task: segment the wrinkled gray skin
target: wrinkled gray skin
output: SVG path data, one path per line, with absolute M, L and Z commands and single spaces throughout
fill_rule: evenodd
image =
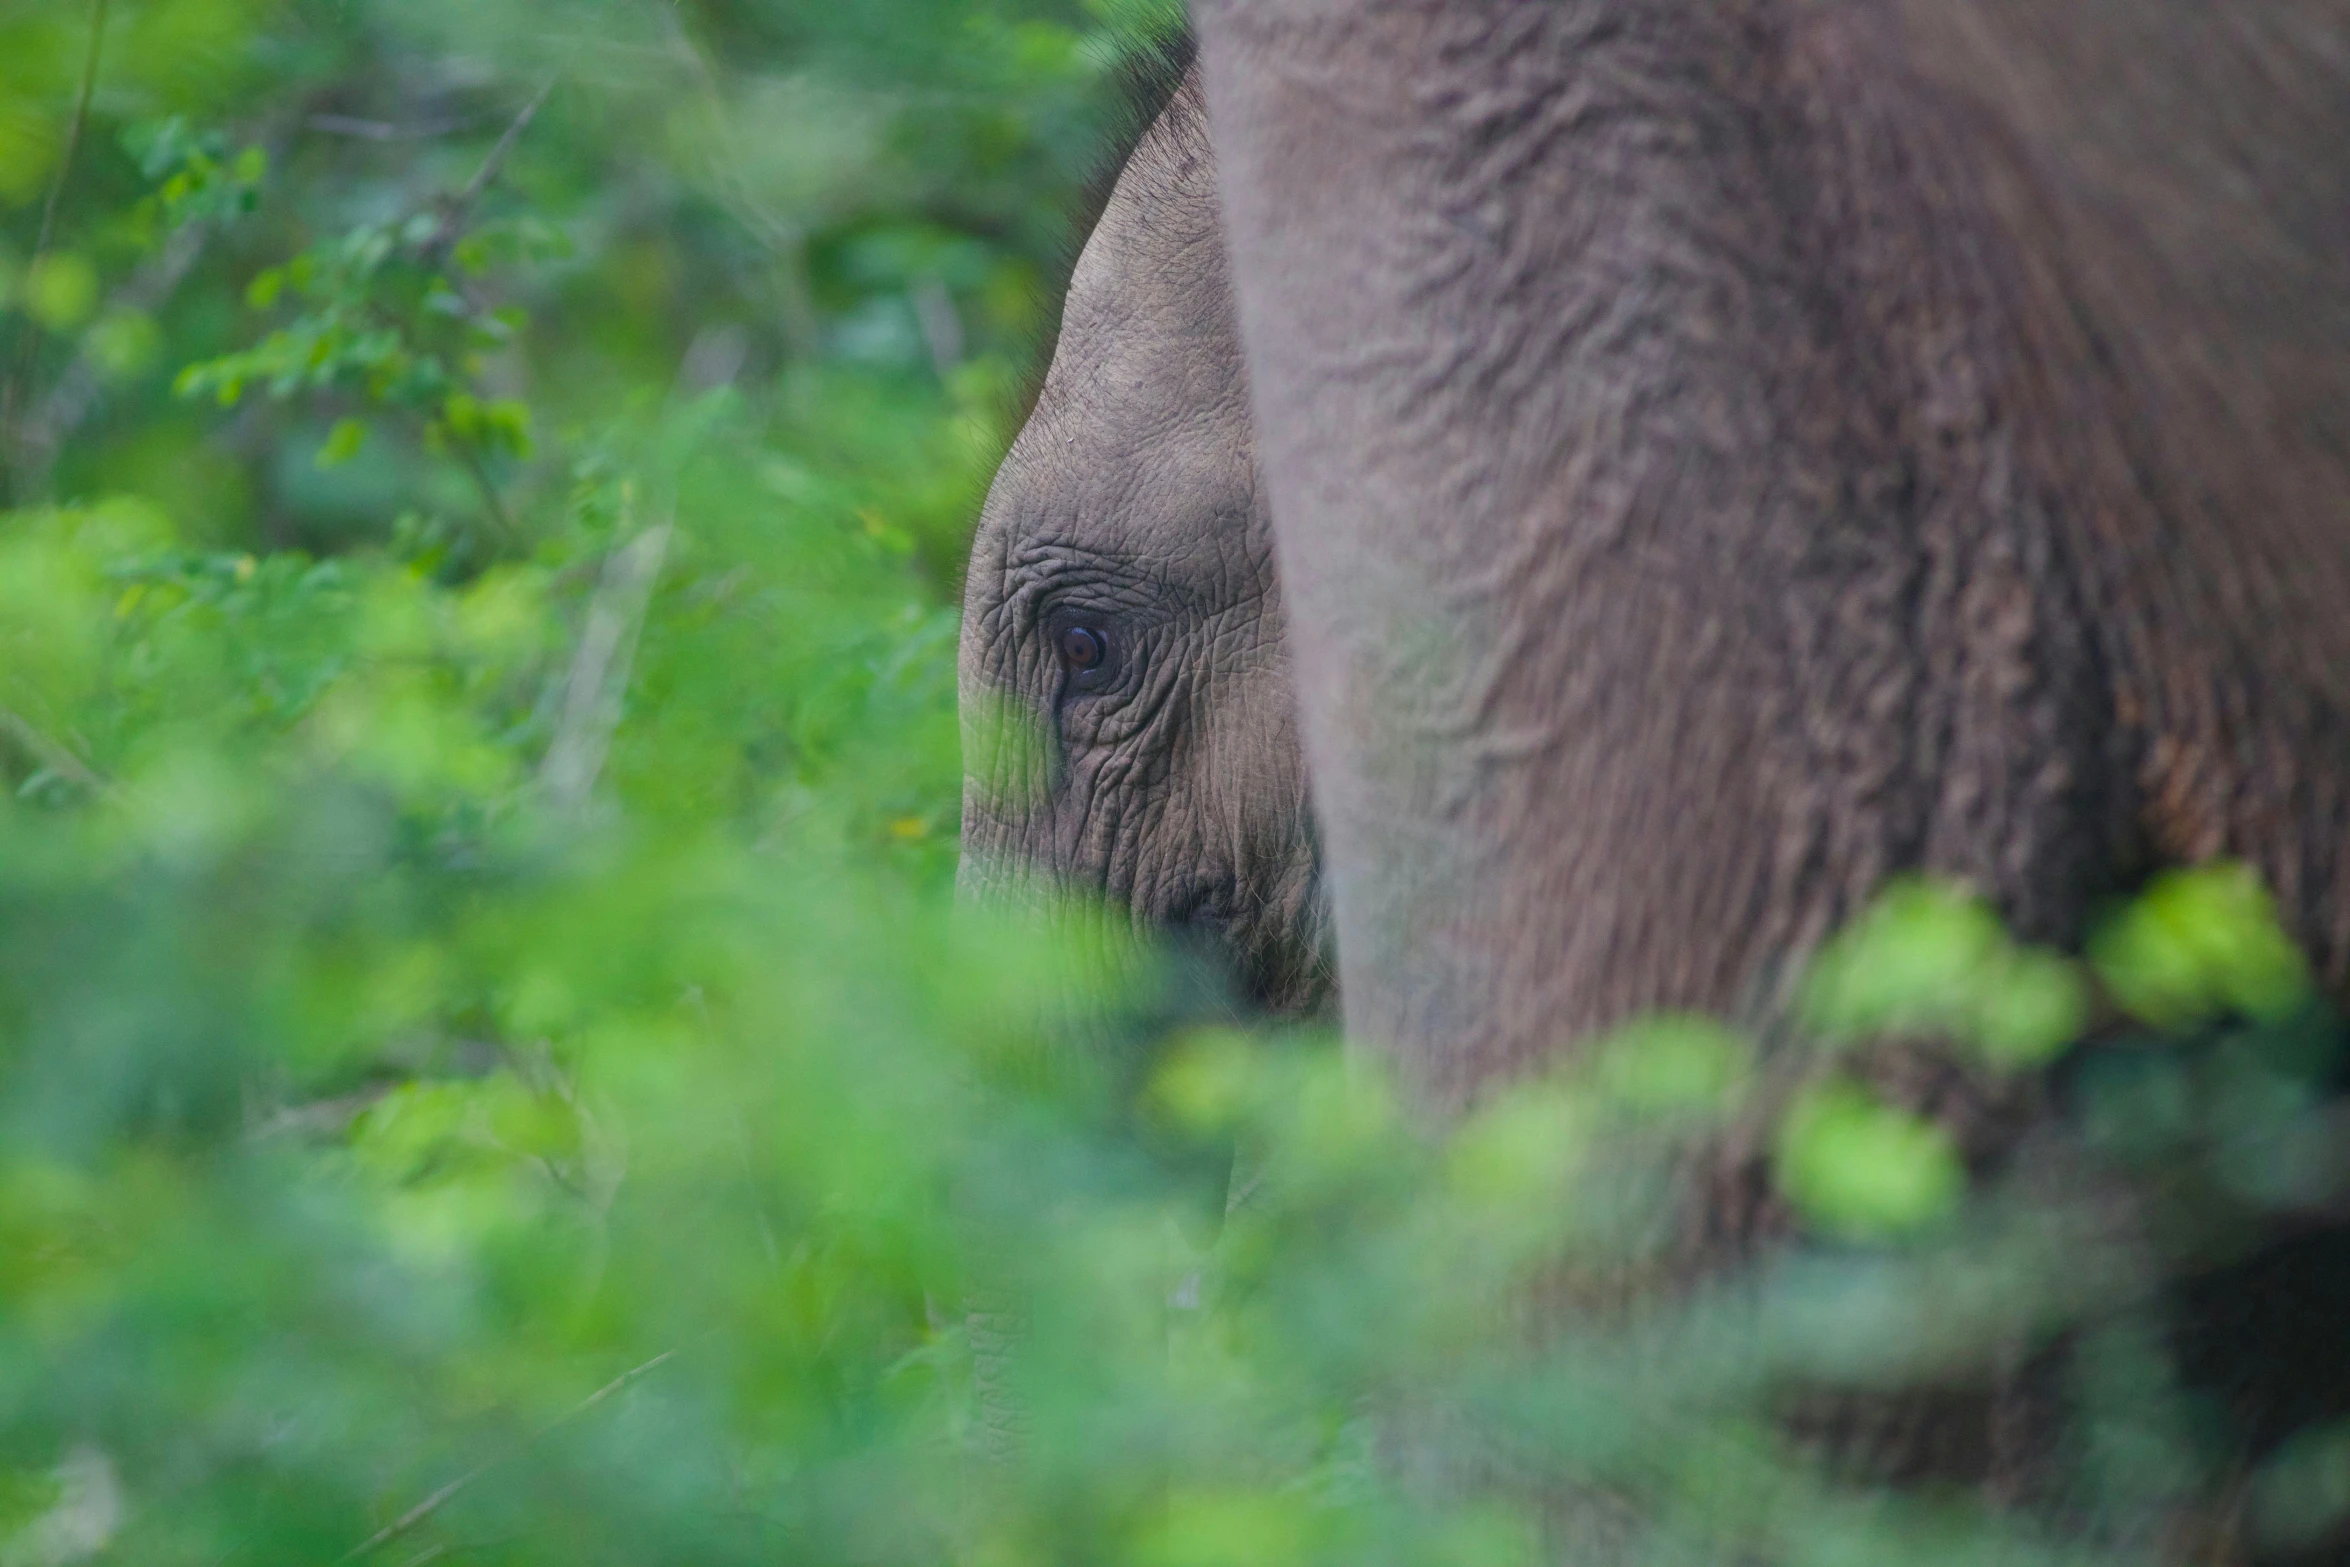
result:
M 1196 85 L 1188 82 L 1136 145 L 1071 277 L 1057 350 L 1032 414 L 997 475 L 978 528 L 967 581 L 961 662 L 971 759 L 964 818 L 964 888 L 974 894 L 1035 869 L 1131 910 L 1148 927 L 1194 933 L 1225 955 L 1248 998 L 1277 1012 L 1311 1012 L 1327 995 L 1314 851 L 1265 500 L 1254 462 L 1248 399 L 1225 276 L 1213 172 Z M 1071 668 L 1056 645 L 1073 628 L 1100 637 L 1107 656 L 1091 671 Z
M 1306 692 L 1356 1037 L 1383 1042 L 1439 1099 L 1455 1099 L 1627 1014 L 1662 1005 L 1768 1011 L 1803 952 L 1892 872 L 1923 867 L 1973 882 L 2034 938 L 2075 940 L 2093 903 L 2161 865 L 2237 855 L 2258 867 L 2338 995 L 2350 977 L 2350 227 L 2345 0 L 2295 0 L 2245 15 L 2196 0 L 1735 2 L 1697 14 L 1635 1 L 1284 4 L 1203 15 L 1245 158 L 1233 202 L 1264 319 L 1255 348 L 1295 494 L 1282 571 L 1307 602 Z M 967 589 L 962 681 L 975 712 L 1003 698 L 1044 726 L 1043 774 L 976 741 L 965 815 L 967 884 L 1041 867 L 1163 923 L 1221 936 L 1260 997 L 1298 1007 L 1326 993 L 1325 935 L 1268 521 L 1196 71 L 1132 157 L 1077 270 L 1051 375 L 988 500 Z M 1054 629 L 1090 616 L 1111 634 L 1115 670 L 1090 691 L 1054 658 Z
M 979 748 L 965 824 L 972 882 L 1039 865 L 1162 922 L 1216 930 L 1272 999 L 1311 992 L 1317 904 L 1298 741 L 1310 761 L 1349 1030 L 1445 1105 L 1650 1007 L 1769 1014 L 1802 955 L 1894 872 L 1924 868 L 1974 883 L 2033 939 L 2076 942 L 2096 902 L 2162 865 L 2238 856 L 2257 867 L 2337 997 L 2350 991 L 2350 4 L 2342 0 L 1720 0 L 1201 0 L 1196 12 L 1219 175 L 1186 100 L 1137 155 L 1080 267 L 1052 377 L 991 498 L 972 565 L 963 673 L 974 706 L 1007 693 L 1046 725 L 1046 769 Z M 1111 672 L 1081 679 L 1055 659 L 1055 634 L 1073 623 L 1108 629 Z
M 2160 865 L 2235 855 L 2257 867 L 2338 995 L 2350 980 L 2350 0 L 1200 0 L 1195 9 L 1242 341 L 1273 517 L 1350 1039 L 1388 1053 L 1434 1100 L 1450 1103 L 1646 1008 L 1767 1013 L 1799 957 L 1892 873 L 1922 868 L 1972 882 L 2034 939 L 2076 942 L 2096 902 Z
M 1270 507 L 1351 1043 L 1385 1053 L 1434 1105 L 1454 1104 L 1652 1007 L 1767 1017 L 1801 956 L 1894 872 L 1921 868 L 1971 882 L 2033 939 L 2077 943 L 2097 902 L 2161 866 L 2231 855 L 2255 866 L 2336 997 L 2350 996 L 2350 0 L 1198 0 L 1194 7 L 1241 341 Z M 1856 1410 L 1838 1443 L 1888 1471 L 1972 1480 L 2000 1499 L 2044 1498 L 2063 1427 L 2031 1382 L 1983 1367 L 1980 1403 L 1905 1425 Z M 2268 1406 L 2233 1369 L 2214 1381 L 2253 1429 L 2298 1401 L 2338 1327 L 2279 1342 L 2251 1328 L 2303 1284 L 2250 1268 L 2179 1316 L 2292 1396 Z M 1914 1098 L 1995 1167 L 2047 1120 L 1970 1114 L 1968 1085 Z M 1735 1254 L 1770 1214 L 1699 1201 L 1692 1246 Z M 2127 1202 L 2097 1212 L 2127 1236 Z

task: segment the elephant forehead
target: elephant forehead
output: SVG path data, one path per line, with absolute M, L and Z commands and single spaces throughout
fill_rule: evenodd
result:
M 1024 546 L 1078 548 L 1161 557 L 1196 557 L 1220 568 L 1255 523 L 1256 487 L 1246 389 L 1219 269 L 1170 268 L 1154 256 L 1156 241 L 1104 230 L 1089 245 L 1071 296 L 1065 328 L 1038 404 L 1000 473 L 990 500 L 988 526 L 1003 530 L 1006 561 L 1019 559 Z
M 996 478 L 982 522 L 972 581 L 972 608 L 1057 586 L 1082 586 L 1107 602 L 1142 594 L 1188 614 L 1263 595 L 1270 581 L 1270 537 L 1261 520 L 1246 383 L 1222 247 L 1214 175 L 1194 89 L 1179 93 L 1130 156 L 1075 266 L 1054 355 L 1031 416 Z
M 1076 263 L 1064 305 L 1059 350 L 1044 387 L 1040 410 L 1056 400 L 1125 402 L 1171 409 L 1245 400 L 1241 352 L 1223 249 L 1215 173 L 1194 91 L 1187 87 L 1177 95 L 1130 155 Z
M 998 554 L 1009 588 L 1053 578 L 1175 593 L 1194 610 L 1263 593 L 1270 585 L 1271 539 L 1255 500 L 1252 470 L 1240 442 L 1195 422 L 1153 431 L 1110 453 L 1065 445 L 1048 433 L 1040 443 L 1044 455 L 1001 474 L 986 523 L 1000 535 Z
M 1208 413 L 1245 418 L 1245 377 L 1211 190 L 1192 201 L 1142 200 L 1121 188 L 1081 252 L 1065 304 L 1060 340 L 1037 409 L 1047 423 L 1091 408 L 1120 413 L 1147 426 L 1155 417 L 1181 419 Z

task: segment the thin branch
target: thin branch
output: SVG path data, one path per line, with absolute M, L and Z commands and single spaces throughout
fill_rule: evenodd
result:
M 92 0 L 90 33 L 80 83 L 59 164 L 45 201 L 41 220 L 27 269 L 28 277 L 38 270 L 49 249 L 58 211 L 86 126 L 99 68 L 110 0 Z M 13 469 L 15 413 L 23 382 L 29 376 L 38 338 L 27 322 L 18 323 L 16 353 L 4 387 L 0 385 L 0 439 L 8 449 L 0 452 L 0 464 Z
M 475 116 L 461 116 L 403 124 L 328 113 L 309 115 L 305 123 L 308 128 L 319 132 L 378 142 L 430 139 L 472 127 L 479 119 Z
M 30 264 L 37 265 L 49 246 L 59 205 L 85 128 L 97 78 L 110 0 L 92 0 L 91 26 L 82 75 L 58 170 L 45 200 L 43 213 Z
M 511 545 L 518 537 L 488 469 L 481 456 L 469 439 L 458 437 L 452 439 L 450 444 L 478 491 L 501 544 Z
M 440 223 L 422 251 L 427 258 L 436 258 L 456 242 L 473 208 L 502 171 L 520 137 L 556 87 L 556 79 L 552 78 L 526 103 L 499 138 L 466 186 L 446 202 Z
M 18 504 L 31 504 L 43 497 L 60 447 L 95 407 L 104 384 L 93 342 L 86 334 L 72 361 L 42 399 L 29 405 L 15 434 L 16 480 L 14 494 Z M 214 228 L 208 219 L 185 223 L 107 302 L 105 312 L 152 312 L 169 299 L 199 258 Z
M 13 711 L 0 708 L 0 729 L 12 738 L 44 768 L 94 793 L 103 793 L 109 786 L 108 780 L 85 763 L 68 748 Z
M 257 1143 L 292 1133 L 339 1134 L 347 1130 L 353 1122 L 382 1101 L 390 1089 L 386 1084 L 339 1097 L 281 1106 L 256 1123 L 249 1114 L 246 1141 Z
M 515 116 L 461 191 L 443 201 L 441 217 L 430 239 L 419 249 L 419 259 L 437 268 L 462 234 L 475 205 L 502 171 L 520 137 L 552 93 L 559 79 L 551 77 Z M 489 471 L 470 441 L 460 439 L 454 443 L 461 463 L 481 495 L 489 518 L 501 542 L 511 542 L 517 536 Z
M 925 344 L 929 352 L 935 373 L 942 384 L 950 384 L 953 372 L 963 359 L 966 338 L 961 318 L 944 283 L 936 275 L 926 275 L 915 282 L 909 294 Z
M 678 1351 L 667 1350 L 621 1375 L 542 1427 L 513 1452 L 489 1459 L 431 1493 L 387 1525 L 337 1559 L 336 1567 L 362 1558 L 413 1530 L 485 1473 L 525 1451 L 568 1422 L 584 1414 L 673 1357 Z
M 608 557 L 569 673 L 558 731 L 541 764 L 540 781 L 558 808 L 575 809 L 585 804 L 605 761 L 613 734 L 622 718 L 636 643 L 673 528 L 665 521 L 643 531 Z
M 338 1564 L 360 1559 L 412 1530 L 503 1459 L 493 1459 L 482 1464 L 440 1487 L 376 1533 L 338 1559 Z
M 685 26 L 674 5 L 660 11 L 669 39 L 668 56 L 682 62 L 695 82 L 715 153 L 707 161 L 707 172 L 719 196 L 755 238 L 768 247 L 775 265 L 769 270 L 778 290 L 779 317 L 792 358 L 805 364 L 820 354 L 818 314 L 809 284 L 805 228 L 777 212 L 757 194 L 742 172 L 754 161 L 741 154 L 718 75 Z

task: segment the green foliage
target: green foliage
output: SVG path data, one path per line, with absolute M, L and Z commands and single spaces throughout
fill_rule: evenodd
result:
M 2269 1020 L 2286 1019 L 2306 1006 L 2312 982 L 2304 958 L 2278 928 L 2266 890 L 2243 866 L 2221 865 L 2163 874 L 2125 915 L 2108 925 L 2091 952 L 2100 976 L 2117 1001 L 2133 1015 L 2157 1026 L 2186 1026 L 2229 1011 Z
M 1936 1123 L 1886 1105 L 1852 1084 L 1833 1081 L 1806 1092 L 1793 1103 L 1780 1130 L 1775 1174 L 1783 1191 L 1809 1219 L 1827 1232 L 1863 1239 L 1886 1239 L 1927 1226 L 1954 1214 L 1964 1194 L 1966 1174 L 1950 1135 Z
M 1527 1563 L 1541 1553 L 1543 1475 L 1614 1493 L 1638 1558 L 2105 1560 L 1967 1502 L 1839 1480 L 1775 1423 L 1790 1389 L 1861 1398 L 1921 1374 L 1962 1382 L 2077 1335 L 2096 1436 L 2079 1467 L 2106 1518 L 2130 1519 L 2206 1482 L 2220 1450 L 2171 1410 L 2142 1253 L 1952 1136 L 1874 1070 L 1884 1038 L 1947 1043 L 1989 1085 L 2060 1058 L 2079 1089 L 2066 1145 L 2098 1172 L 2155 1185 L 2195 1222 L 2154 1229 L 2188 1263 L 2213 1230 L 2324 1210 L 2345 1186 L 2324 1094 L 2337 1042 L 2255 887 L 2226 868 L 2160 882 L 2073 959 L 2016 945 L 1959 891 L 1904 884 L 1828 948 L 1803 995 L 1819 1046 L 1652 1018 L 1434 1130 L 1324 1038 L 1202 1023 L 1181 965 L 1080 904 L 959 912 L 953 589 L 961 543 L 1047 307 L 1067 212 L 1113 111 L 1109 66 L 1161 4 L 882 0 L 860 6 L 113 0 L 83 132 L 75 125 L 90 12 L 51 6 L 0 17 L 0 464 L 0 1235 L 0 1562 Z M 1706 1274 L 1672 1249 L 1693 1168 L 1739 1147 L 1777 1225 Z M 2317 1538 L 2346 1511 L 2338 1430 L 2313 1429 L 2255 1477 L 2253 1515 L 2279 1539 Z M 971 745 L 1033 779 L 1048 763 L 1031 714 L 971 712 Z M 2098 1033 L 2092 976 L 2149 1034 Z
M 174 229 L 198 221 L 225 222 L 255 211 L 269 163 L 265 149 L 255 144 L 232 150 L 222 131 L 193 129 L 182 115 L 127 125 L 121 138 L 123 149 L 135 160 L 140 177 L 155 185 L 154 193 L 132 210 L 134 221 Z
M 1752 1052 L 1746 1042 L 1711 1018 L 1660 1013 L 1629 1025 L 1595 1046 L 1601 1083 L 1618 1111 L 1659 1115 L 1718 1115 L 1735 1106 L 1749 1087 L 1753 1069 Z
M 1822 953 L 1807 979 L 1805 1013 L 1811 1025 L 1833 1038 L 1917 1033 L 1946 1037 L 1996 1068 L 2041 1065 L 2078 1036 L 2088 1020 L 2088 989 L 2076 967 L 2057 954 L 2018 945 L 2009 939 L 1992 910 L 1961 889 L 1921 880 L 1898 882 Z
M 483 498 L 501 531 L 506 523 L 488 467 L 493 461 L 531 457 L 530 409 L 521 399 L 482 393 L 488 355 L 510 342 L 528 321 L 522 309 L 484 304 L 470 277 L 503 253 L 539 260 L 563 253 L 559 237 L 539 224 L 466 232 L 467 198 L 459 196 L 395 222 L 366 224 L 255 275 L 245 290 L 248 306 L 266 312 L 289 292 L 303 308 L 254 346 L 185 366 L 173 383 L 183 397 L 211 396 L 223 407 L 235 407 L 249 385 L 260 383 L 277 400 L 349 390 L 364 408 L 408 415 L 419 424 L 426 449 L 455 456 L 481 486 Z M 315 459 L 320 468 L 336 467 L 359 454 L 368 428 L 360 418 L 337 419 Z

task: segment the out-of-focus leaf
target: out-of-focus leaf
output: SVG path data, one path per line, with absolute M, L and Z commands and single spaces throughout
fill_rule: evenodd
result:
M 94 310 L 100 293 L 96 270 L 85 256 L 68 251 L 44 254 L 27 270 L 21 288 L 25 307 L 36 320 L 52 331 L 63 331 L 81 324 Z
M 2350 1520 L 2350 1429 L 2337 1424 L 2299 1433 L 2263 1465 L 2253 1481 L 2251 1504 L 2252 1522 L 2262 1542 L 2272 1548 L 2307 1549 Z
M 1752 1049 L 1745 1040 L 1713 1019 L 1691 1015 L 1656 1015 L 1619 1029 L 1597 1047 L 1599 1087 L 1613 1105 L 1638 1114 L 1719 1117 L 1737 1106 L 1752 1076 Z
M 1918 1232 L 1952 1215 L 1965 1192 L 1965 1169 L 1946 1129 L 1887 1105 L 1854 1084 L 1832 1081 L 1807 1090 L 1788 1110 L 1778 1136 L 1774 1159 L 1779 1187 L 1811 1222 L 1831 1234 L 1862 1240 L 1887 1240 Z
M 318 453 L 316 461 L 320 468 L 332 468 L 348 461 L 357 454 L 365 442 L 367 431 L 365 423 L 359 419 L 347 418 L 336 422 Z
M 2270 1022 L 2283 1019 L 2307 1004 L 2313 992 L 2306 961 L 2280 929 L 2271 900 L 2255 876 L 2240 864 L 2217 864 L 2161 874 L 2134 903 L 2099 929 L 2090 946 L 2097 972 L 2112 995 L 2134 1014 L 2158 1026 L 2179 1027 L 2227 1010 Z
M 1806 979 L 1803 995 L 1805 1021 L 1832 1039 L 1883 1036 L 1941 1037 L 1972 1048 L 1988 1064 L 2007 1071 L 2043 1064 L 2078 1037 L 2088 1018 L 2088 992 L 2073 962 L 2057 954 L 2019 946 L 2008 937 L 1990 907 L 1964 889 L 1925 879 L 1899 880 L 1818 955 Z
M 57 183 L 96 12 L 76 3 L 0 15 L 0 301 L 17 314 L 0 547 L 0 1561 L 159 1562 L 1237 1563 L 1513 1566 L 1552 1556 L 1598 1494 L 1609 1550 L 1659 1561 L 2108 1561 L 1966 1500 L 1821 1475 L 1782 1420 L 1788 1375 L 1861 1382 L 1921 1366 L 1988 1387 L 2033 1344 L 2081 1342 L 2084 1464 L 2130 1520 L 2160 1516 L 2198 1471 L 2162 1396 L 2163 1345 L 2100 1356 L 2146 1283 L 2100 1247 L 2095 1193 L 1988 1163 L 1975 1201 L 1946 1132 L 1838 1079 L 1771 1119 L 1783 1076 L 1820 1063 L 1698 1017 L 1649 1018 L 1440 1116 L 1314 1027 L 1257 1027 L 1216 972 L 1154 943 L 1113 900 L 957 852 L 960 809 L 1036 810 L 1062 763 L 1050 713 L 957 683 L 955 582 L 1112 122 L 1120 51 L 1181 21 L 1161 0 L 882 0 L 584 7 L 570 0 L 149 0 L 113 7 L 72 169 Z M 2195 1216 L 2323 1212 L 2339 1200 L 2325 1020 L 2284 1002 L 2293 963 L 2242 928 L 2256 896 L 2164 882 L 2099 956 L 2116 993 L 2168 1018 L 2246 1013 L 2252 1025 L 2083 1055 L 2070 1111 L 2034 1128 Z M 1825 950 L 1804 1017 L 1843 1046 L 1914 1034 L 1965 1087 L 2050 1061 L 2082 1024 L 2079 968 L 2014 941 L 1963 891 L 1906 881 Z M 2258 1506 L 2298 1538 L 2334 1509 L 2324 1438 L 2277 1455 Z

